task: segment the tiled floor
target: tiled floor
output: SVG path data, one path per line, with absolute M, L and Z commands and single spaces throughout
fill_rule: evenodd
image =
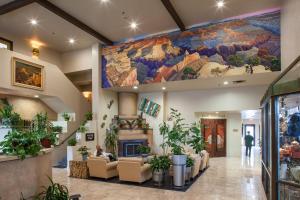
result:
M 265 196 L 263 190 L 260 178 L 260 171 L 259 150 L 253 152 L 252 158 L 242 156 L 242 158 L 214 158 L 210 159 L 210 167 L 191 187 L 187 192 L 177 192 L 148 188 L 123 185 L 72 178 L 67 177 L 67 171 L 63 169 L 53 169 L 53 175 L 54 181 L 64 184 L 69 188 L 71 194 L 80 193 L 82 196 L 81 200 L 153 200 L 157 199 L 162 200 L 241 200 L 265 200 Z

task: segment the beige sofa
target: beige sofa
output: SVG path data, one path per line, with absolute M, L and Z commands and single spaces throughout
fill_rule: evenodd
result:
M 109 162 L 109 159 L 104 157 L 96 157 L 92 156 L 94 157 L 89 157 L 87 164 L 89 169 L 89 173 L 91 177 L 105 178 L 106 179 L 113 177 L 118 176 L 118 173 L 117 168 L 118 162 L 117 161 L 111 162 Z
M 192 178 L 195 178 L 199 173 L 202 161 L 202 159 L 200 155 L 198 154 L 190 154 L 191 158 L 194 160 L 194 164 L 192 168 L 192 175 L 191 173 Z
M 202 161 L 200 166 L 200 170 L 202 170 L 202 171 L 206 169 L 209 165 L 209 154 L 206 150 L 202 150 L 201 152 L 202 156 Z
M 123 157 L 125 158 L 119 158 L 118 163 L 118 167 L 117 167 L 119 174 L 119 178 L 121 181 L 125 181 L 136 182 L 141 183 L 146 181 L 152 178 L 152 171 L 150 167 L 150 164 L 144 164 L 144 162 L 142 158 L 127 158 Z

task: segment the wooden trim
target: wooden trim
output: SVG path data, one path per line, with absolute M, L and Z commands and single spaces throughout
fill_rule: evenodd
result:
M 36 0 L 37 3 L 48 10 L 59 16 L 70 23 L 76 26 L 82 30 L 93 36 L 98 39 L 104 43 L 108 45 L 113 45 L 113 41 L 112 41 L 96 31 L 76 18 L 66 12 L 60 8 L 53 4 L 47 0 Z
M 0 42 L 1 40 L 5 42 L 9 45 L 9 46 L 8 50 L 13 51 L 13 41 L 6 39 L 2 37 L 0 37 Z
M 186 30 L 185 26 L 183 22 L 179 16 L 175 9 L 170 1 L 171 0 L 161 0 L 161 1 L 171 16 L 172 18 L 180 29 L 181 31 L 185 31 Z
M 35 2 L 35 0 L 16 0 L 1 6 L 0 9 L 0 15 L 1 15 L 11 12 L 15 10 L 23 7 L 30 4 Z

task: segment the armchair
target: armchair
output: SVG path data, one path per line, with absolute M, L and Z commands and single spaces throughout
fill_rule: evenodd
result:
M 124 181 L 136 182 L 141 183 L 146 181 L 152 178 L 152 171 L 150 167 L 150 164 L 144 164 L 144 162 L 142 158 L 119 158 L 118 163 L 119 180 Z
M 90 157 L 87 162 L 88 167 L 89 169 L 89 173 L 91 177 L 105 178 L 106 179 L 113 177 L 118 176 L 118 172 L 117 169 L 118 161 L 110 162 L 106 159 L 101 157 Z

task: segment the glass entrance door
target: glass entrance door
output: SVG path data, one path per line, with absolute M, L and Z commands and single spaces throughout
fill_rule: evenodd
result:
M 255 125 L 253 124 L 246 124 L 244 130 L 245 130 L 244 133 L 244 138 L 247 134 L 248 136 L 248 131 L 250 134 L 254 139 L 252 145 L 253 146 L 255 146 Z

